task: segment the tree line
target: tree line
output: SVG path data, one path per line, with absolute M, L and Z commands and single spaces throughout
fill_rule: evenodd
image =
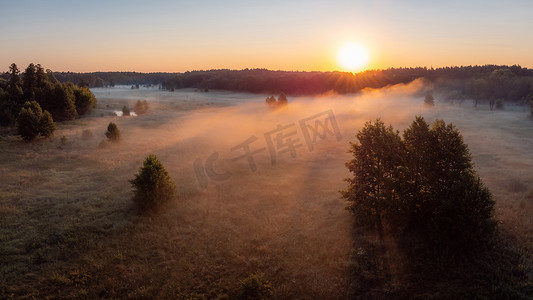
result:
M 419 78 L 424 78 L 435 86 L 436 90 L 444 92 L 450 100 L 467 98 L 476 100 L 495 99 L 501 98 L 510 101 L 530 100 L 533 95 L 533 70 L 516 66 L 485 65 L 485 66 L 450 67 L 432 69 L 424 68 L 391 68 L 383 70 L 371 70 L 355 74 L 343 72 L 300 72 L 272 71 L 264 69 L 225 70 L 196 71 L 179 74 L 162 82 L 162 88 L 168 90 L 183 88 L 217 89 L 256 93 L 276 93 L 283 92 L 293 95 L 316 95 L 333 91 L 340 94 L 356 93 L 366 88 L 380 88 L 390 85 L 407 83 Z
M 64 121 L 73 119 L 78 116 L 87 114 L 96 106 L 96 99 L 88 87 L 84 86 L 81 87 L 70 82 L 61 83 L 55 76 L 53 72 L 49 70 L 44 71 L 43 67 L 39 64 L 30 63 L 22 74 L 16 64 L 14 63 L 9 66 L 9 71 L 0 78 L 0 126 L 13 126 L 17 120 L 18 128 L 22 124 L 27 128 L 23 129 L 19 128 L 19 133 L 29 131 L 43 117 L 48 120 L 48 114 L 55 121 Z M 26 124 L 24 120 L 35 120 L 30 125 Z M 32 139 L 31 135 L 23 135 L 24 138 Z M 42 132 L 36 131 L 37 135 L 42 134 Z
M 379 88 L 394 84 L 407 83 L 419 78 L 424 78 L 429 82 L 433 84 L 436 90 L 443 92 L 448 100 L 474 99 L 476 101 L 487 101 L 491 99 L 502 99 L 508 101 L 529 101 L 533 96 L 533 70 L 516 65 L 511 66 L 501 65 L 484 65 L 482 66 L 470 66 L 431 68 L 424 67 L 404 68 L 390 68 L 382 70 L 370 70 L 354 74 L 345 72 L 308 72 L 274 71 L 263 69 L 254 69 L 232 70 L 226 69 L 189 71 L 182 73 L 103 72 L 81 73 L 65 72 L 53 73 L 57 80 L 61 82 L 74 82 L 80 86 L 95 87 L 101 87 L 119 85 L 159 85 L 162 89 L 169 90 L 184 88 L 197 88 L 203 90 L 216 89 L 243 92 L 275 94 L 282 92 L 292 95 L 315 95 L 333 91 L 340 94 L 356 93 L 366 88 Z M 6 79 L 10 76 L 7 73 L 0 76 Z

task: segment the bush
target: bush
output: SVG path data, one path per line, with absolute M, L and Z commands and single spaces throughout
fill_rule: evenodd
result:
M 266 299 L 272 295 L 272 290 L 271 292 L 272 287 L 269 281 L 262 281 L 256 274 L 251 274 L 245 279 L 240 281 L 241 285 L 241 288 L 238 299 Z
M 135 175 L 135 178 L 129 181 L 134 189 L 134 193 L 133 200 L 137 206 L 141 211 L 156 208 L 161 204 L 171 199 L 175 195 L 176 188 L 166 170 L 162 164 L 154 154 L 149 154 L 144 161 L 143 166 L 139 169 L 139 173 Z
M 109 141 L 113 141 L 115 142 L 119 140 L 120 138 L 120 131 L 115 123 L 111 122 L 110 122 L 108 126 L 107 131 L 105 134 Z

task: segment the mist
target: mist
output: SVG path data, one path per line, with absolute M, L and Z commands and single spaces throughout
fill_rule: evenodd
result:
M 154 283 L 146 294 L 162 296 L 180 286 L 180 293 L 197 297 L 208 289 L 214 295 L 227 294 L 240 285 L 238 281 L 253 273 L 272 282 L 278 296 L 346 297 L 350 293 L 351 255 L 360 248 L 354 244 L 353 220 L 338 192 L 346 188 L 344 179 L 351 175 L 343 164 L 350 159 L 349 145 L 366 122 L 379 118 L 401 132 L 420 114 L 430 123 L 439 118 L 457 126 L 469 146 L 478 173 L 495 196 L 497 218 L 508 228 L 524 237 L 532 237 L 533 176 L 527 172 L 533 165 L 531 134 L 532 125 L 522 106 L 510 107 L 504 111 L 490 111 L 487 106 L 474 109 L 469 101 L 454 105 L 441 101 L 436 93 L 436 107 L 428 108 L 423 105 L 424 95 L 433 88 L 420 79 L 407 84 L 391 86 L 350 95 L 327 94 L 314 97 L 288 96 L 289 106 L 270 110 L 264 103 L 266 95 L 213 91 L 202 93 L 186 90 L 171 92 L 149 89 L 132 90 L 125 88 L 92 89 L 99 103 L 92 116 L 58 128 L 54 140 L 41 143 L 30 149 L 18 144 L 5 150 L 2 181 L 15 188 L 0 193 L 14 205 L 0 207 L 0 213 L 16 215 L 22 213 L 15 203 L 29 203 L 49 213 L 35 216 L 42 225 L 29 239 L 48 246 L 42 248 L 46 257 L 66 256 L 85 272 L 110 278 L 119 278 L 125 287 L 150 278 Z M 136 216 L 131 199 L 132 193 L 129 182 L 150 152 L 157 155 L 177 185 L 178 195 L 156 215 L 146 218 Z M 138 99 L 148 101 L 148 113 L 133 117 L 116 117 L 113 112 L 127 105 L 132 108 Z M 102 142 L 108 122 L 115 122 L 122 133 L 119 143 Z M 81 248 L 72 247 L 59 251 L 51 238 L 58 235 L 76 239 L 75 245 L 88 245 Z M 11 164 L 7 162 L 20 155 L 26 158 L 23 164 Z M 82 130 L 93 131 L 95 138 L 81 139 Z M 34 172 L 35 165 L 47 165 L 46 171 Z M 21 225 L 20 234 L 34 232 Z M 104 280 L 97 288 L 109 289 Z M 115 281 L 109 285 L 121 292 Z M 23 190 L 21 183 L 33 183 Z M 67 143 L 59 143 L 63 135 Z

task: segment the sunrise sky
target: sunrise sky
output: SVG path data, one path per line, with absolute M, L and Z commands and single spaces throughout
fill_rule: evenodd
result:
M 498 1 L 426 1 L 422 0 L 312 1 L 264 1 L 111 1 L 55 1 L 0 0 L 0 71 L 7 71 L 9 64 L 16 62 L 22 70 L 32 61 L 55 71 L 91 72 L 96 71 L 180 72 L 188 70 L 262 68 L 277 70 L 324 71 L 343 70 L 337 58 L 339 50 L 348 43 L 355 42 L 367 49 L 369 59 L 365 69 L 424 66 L 430 67 L 493 64 L 519 64 L 526 67 L 533 67 L 533 17 L 533 1 L 526 0 Z

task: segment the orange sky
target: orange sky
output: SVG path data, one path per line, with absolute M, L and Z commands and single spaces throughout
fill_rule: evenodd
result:
M 21 1 L 3 2 L 0 12 L 0 64 L 6 71 L 10 63 L 15 62 L 22 68 L 33 62 L 56 71 L 92 72 L 97 71 L 182 72 L 188 70 L 226 68 L 232 69 L 253 68 L 266 68 L 275 70 L 328 71 L 342 69 L 336 58 L 338 50 L 347 42 L 355 41 L 365 46 L 370 54 L 369 68 L 469 65 L 492 64 L 519 64 L 526 67 L 533 67 L 533 41 L 526 32 L 533 27 L 533 19 L 528 15 L 533 9 L 533 1 L 448 1 L 442 3 L 414 0 L 401 1 L 386 0 L 364 1 L 207 1 L 184 3 L 173 1 L 93 1 L 80 3 L 71 1 Z

